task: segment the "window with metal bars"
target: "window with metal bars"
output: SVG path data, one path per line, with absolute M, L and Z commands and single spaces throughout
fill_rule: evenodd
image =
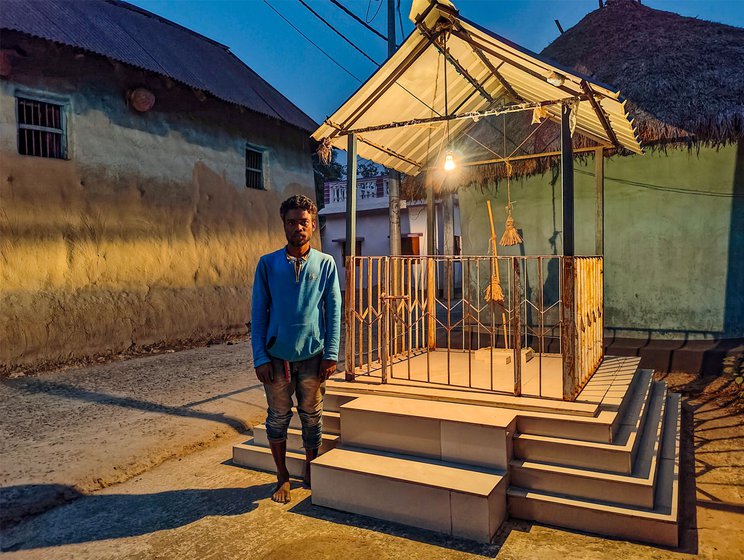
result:
M 246 171 L 246 187 L 249 188 L 265 190 L 264 157 L 264 153 L 263 152 L 247 146 L 245 151 Z
M 63 105 L 21 97 L 17 97 L 17 112 L 18 152 L 23 155 L 49 158 L 66 159 L 66 148 L 65 117 Z

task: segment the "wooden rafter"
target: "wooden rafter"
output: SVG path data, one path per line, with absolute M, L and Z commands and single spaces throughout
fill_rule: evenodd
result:
M 384 124 L 368 126 L 357 129 L 349 129 L 342 127 L 327 120 L 326 124 L 335 128 L 337 133 L 335 136 L 345 135 L 353 133 L 358 134 L 412 126 L 458 120 L 471 119 L 476 120 L 481 118 L 529 110 L 539 107 L 555 105 L 561 105 L 571 100 L 585 101 L 587 97 L 583 94 L 561 99 L 533 102 L 529 102 L 507 105 L 492 109 L 481 111 L 476 111 L 416 119 L 412 119 L 405 121 L 396 121 Z M 600 143 L 605 140 L 597 139 Z
M 523 101 L 523 99 L 506 80 L 497 69 L 485 55 L 481 49 L 474 45 L 474 42 L 467 31 L 458 24 L 457 25 L 458 30 L 470 39 L 466 41 L 473 51 L 507 92 L 515 101 Z
M 584 80 L 581 81 L 581 86 L 583 90 L 588 97 L 588 99 L 604 130 L 614 147 L 619 148 L 620 144 L 606 114 L 595 98 L 595 94 L 590 85 Z
M 347 129 L 355 123 L 380 98 L 408 69 L 429 46 L 429 41 L 421 41 L 406 57 L 402 63 L 377 87 L 363 103 L 359 105 L 352 115 L 344 122 L 341 128 L 337 128 L 328 138 L 332 138 L 337 137 L 342 130 Z
M 437 37 L 441 37 L 441 33 L 437 36 L 422 23 L 416 25 L 420 33 L 426 37 L 433 46 L 442 54 L 448 62 L 454 66 L 458 73 L 464 77 L 481 95 L 485 99 L 490 103 L 494 103 L 495 99 L 486 91 L 484 86 L 465 69 L 463 65 L 450 53 L 449 49 L 439 44 Z

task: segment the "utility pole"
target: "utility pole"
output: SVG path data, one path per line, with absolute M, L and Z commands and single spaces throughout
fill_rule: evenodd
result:
M 401 254 L 400 200 L 400 176 L 399 172 L 393 169 L 389 169 L 388 176 L 389 200 L 389 254 L 392 256 L 397 256 Z M 396 36 L 395 27 L 396 23 L 395 10 L 395 4 L 396 0 L 388 0 L 387 11 L 388 37 L 388 59 L 396 52 Z

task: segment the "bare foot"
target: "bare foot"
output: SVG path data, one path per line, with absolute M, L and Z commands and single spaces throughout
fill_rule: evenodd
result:
M 283 482 L 278 482 L 274 492 L 272 495 L 272 500 L 278 503 L 282 503 L 283 504 L 291 502 L 290 484 L 289 480 L 287 480 Z

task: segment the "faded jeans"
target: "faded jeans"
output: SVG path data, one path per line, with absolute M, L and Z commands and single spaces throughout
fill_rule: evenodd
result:
M 267 436 L 270 442 L 285 442 L 292 414 L 292 394 L 296 395 L 297 406 L 302 426 L 303 447 L 307 450 L 315 450 L 320 447 L 322 434 L 322 409 L 325 384 L 319 376 L 322 354 L 303 361 L 289 363 L 290 371 L 290 379 L 288 383 L 285 376 L 284 361 L 272 357 L 273 381 L 264 384 L 268 406 L 268 412 L 266 424 Z

